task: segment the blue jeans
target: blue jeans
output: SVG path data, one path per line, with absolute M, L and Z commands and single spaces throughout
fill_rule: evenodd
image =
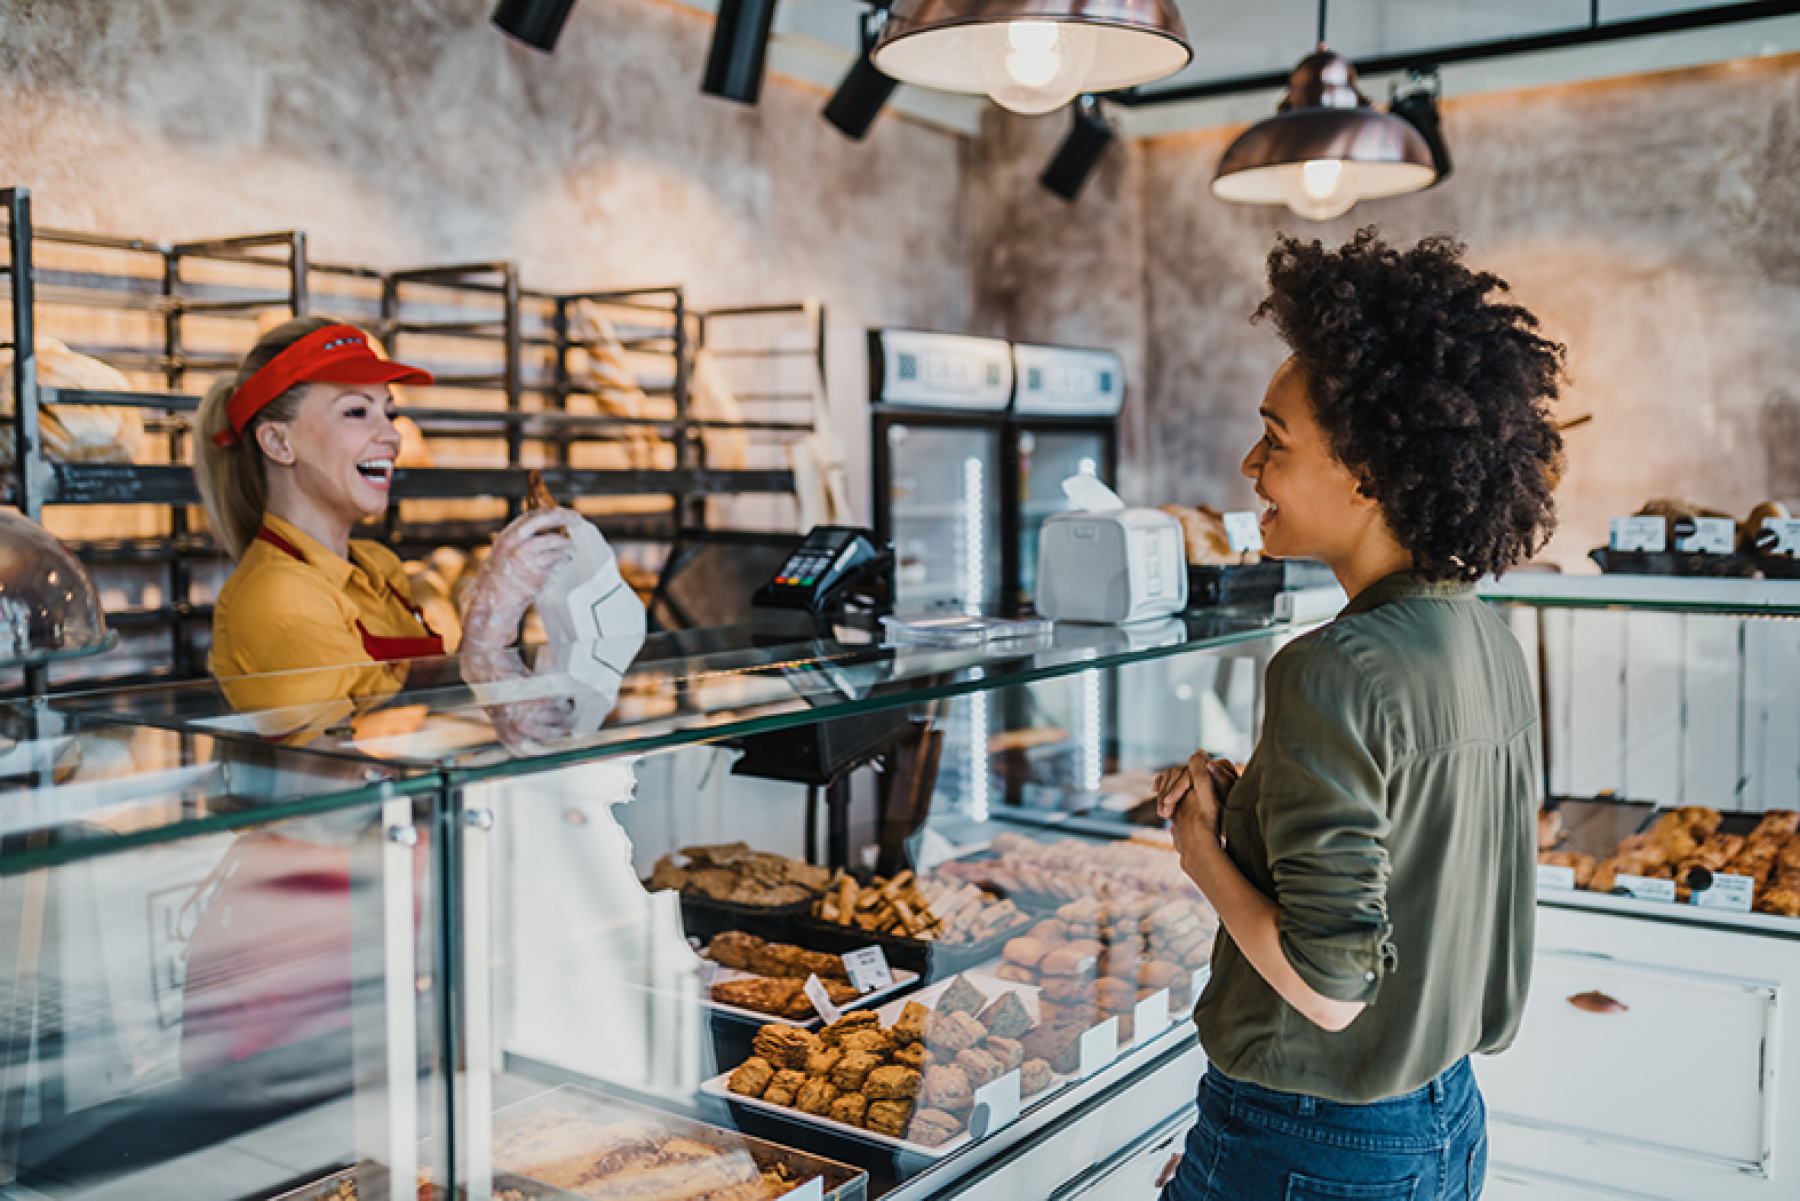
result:
M 1177 1173 L 1162 1193 L 1162 1201 L 1474 1201 L 1482 1194 L 1487 1158 L 1486 1110 L 1466 1057 L 1414 1093 L 1363 1105 L 1345 1104 L 1267 1089 L 1208 1070 L 1199 1087 L 1197 1124 L 1189 1135 Z

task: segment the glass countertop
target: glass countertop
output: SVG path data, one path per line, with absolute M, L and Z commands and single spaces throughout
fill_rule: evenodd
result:
M 97 714 L 68 712 L 36 703 L 0 705 L 0 876 L 106 854 L 176 838 L 337 812 L 436 786 L 431 779 L 408 780 L 394 767 L 303 754 L 274 745 L 115 721 Z
M 391 768 L 403 774 L 448 770 L 478 777 L 560 766 L 577 760 L 737 736 L 1137 661 L 1263 639 L 1295 629 L 1250 610 L 1215 610 L 1130 626 L 1058 624 L 1045 635 L 967 648 L 886 644 L 867 627 L 821 626 L 805 616 L 771 613 L 748 625 L 651 635 L 641 646 L 600 643 L 541 646 L 500 654 L 455 656 L 412 662 L 406 687 L 384 698 L 238 713 L 217 681 L 62 698 L 55 708 L 219 739 L 303 747 L 313 755 Z M 262 679 L 261 683 L 308 695 L 308 672 Z

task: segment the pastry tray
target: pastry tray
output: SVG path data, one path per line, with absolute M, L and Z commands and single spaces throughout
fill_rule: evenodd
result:
M 926 940 L 844 926 L 806 914 L 792 920 L 792 941 L 811 950 L 841 954 L 874 944 L 881 947 L 891 967 L 919 972 L 929 981 L 945 979 L 996 958 L 1007 941 L 1029 929 L 1034 918 L 1021 907 L 1022 921 L 975 942 L 949 942 Z
M 1742 555 L 1665 551 L 1661 552 L 1617 551 L 1604 546 L 1589 551 L 1589 557 L 1607 574 L 1624 574 L 1686 577 L 1747 578 L 1754 575 L 1758 563 Z
M 711 1000 L 710 989 L 702 1004 L 714 1011 L 761 1024 L 778 1023 L 813 1029 L 821 1027 L 822 1019 L 816 1015 L 809 1019 L 796 1019 Z M 890 967 L 893 983 L 886 987 L 866 993 L 839 1006 L 840 1010 L 847 1012 L 890 998 L 909 988 L 920 979 L 919 973 Z M 757 977 L 757 973 L 722 967 L 718 967 L 712 979 L 716 983 L 732 980 Z M 703 956 L 703 963 L 713 962 Z
M 935 1159 L 953 1154 L 973 1141 L 966 1129 L 955 1137 L 936 1147 L 879 1133 L 755 1098 L 731 1092 L 727 1085 L 731 1073 L 727 1072 L 702 1083 L 701 1092 L 732 1104 L 790 1120 L 815 1126 L 837 1134 Z M 1035 1024 L 1039 1015 L 1038 987 L 970 972 L 962 975 L 991 1000 L 1008 991 L 1016 992 Z M 900 1016 L 906 1004 L 916 1002 L 933 1009 L 937 1000 L 953 981 L 943 980 L 910 997 L 891 1002 L 875 1010 L 884 1027 L 891 1026 Z M 1046 1095 L 1068 1078 L 1053 1075 L 1051 1087 L 1022 1101 L 1031 1102 Z
M 695 1140 L 728 1150 L 748 1152 L 758 1163 L 775 1162 L 794 1170 L 800 1179 L 783 1196 L 789 1196 L 813 1177 L 823 1177 L 823 1201 L 867 1201 L 869 1177 L 863 1169 L 785 1147 L 758 1138 L 571 1086 L 564 1085 L 496 1112 L 493 1119 L 496 1188 L 503 1178 L 518 1177 L 527 1197 L 556 1201 L 610 1201 L 611 1194 L 600 1192 L 576 1194 L 537 1181 L 531 1177 L 531 1165 L 500 1163 L 501 1143 L 508 1124 L 545 1110 L 554 1110 L 600 1124 L 627 1122 L 655 1124 L 672 1136 Z

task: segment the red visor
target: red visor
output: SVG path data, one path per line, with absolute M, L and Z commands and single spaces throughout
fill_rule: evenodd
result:
M 368 343 L 366 335 L 350 325 L 334 324 L 310 333 L 279 354 L 236 390 L 226 405 L 230 428 L 214 434 L 214 444 L 223 447 L 237 444 L 249 421 L 271 402 L 296 385 L 309 382 L 352 384 L 431 384 L 434 378 L 427 371 L 378 357 Z

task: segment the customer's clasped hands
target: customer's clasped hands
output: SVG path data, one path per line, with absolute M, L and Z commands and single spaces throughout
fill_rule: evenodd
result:
M 1159 816 L 1172 821 L 1171 831 L 1178 851 L 1185 852 L 1198 844 L 1202 838 L 1210 838 L 1216 846 L 1222 836 L 1222 816 L 1225 800 L 1238 778 L 1238 770 L 1229 760 L 1212 757 L 1200 749 L 1187 762 L 1159 773 L 1154 784 Z

